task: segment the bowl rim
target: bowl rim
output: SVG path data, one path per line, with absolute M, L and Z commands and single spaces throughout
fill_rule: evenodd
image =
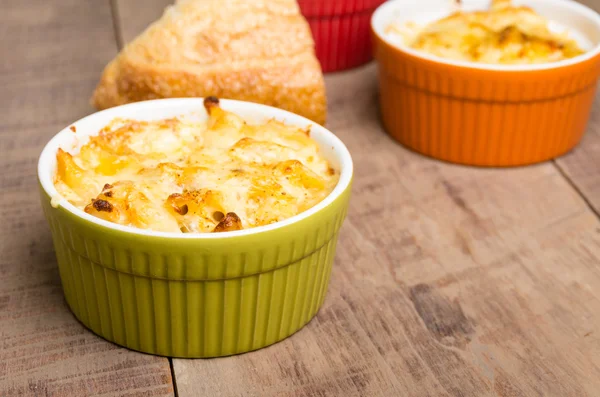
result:
M 71 123 L 51 138 L 42 150 L 38 160 L 37 174 L 40 185 L 51 201 L 56 197 L 61 197 L 53 207 L 62 208 L 77 217 L 98 226 L 139 236 L 193 240 L 222 239 L 254 235 L 279 229 L 301 221 L 319 212 L 329 206 L 349 188 L 353 177 L 353 164 L 350 152 L 341 140 L 334 134 L 323 126 L 304 117 L 285 110 L 253 102 L 219 98 L 221 106 L 234 113 L 239 109 L 254 110 L 258 115 L 281 118 L 285 117 L 285 124 L 296 125 L 304 127 L 311 126 L 311 136 L 316 130 L 322 136 L 324 142 L 321 146 L 331 146 L 335 154 L 339 157 L 340 165 L 340 177 L 334 189 L 321 201 L 307 210 L 284 220 L 270 224 L 248 229 L 218 233 L 182 233 L 166 232 L 143 229 L 113 223 L 93 216 L 74 206 L 58 193 L 54 185 L 54 169 L 50 167 L 51 162 L 61 144 L 61 140 L 64 135 L 73 134 L 70 126 L 96 119 L 106 119 L 106 124 L 114 118 L 116 113 L 120 113 L 126 110 L 143 110 L 147 112 L 167 105 L 172 106 L 180 106 L 185 109 L 180 113 L 185 114 L 192 113 L 189 109 L 193 103 L 193 109 L 203 109 L 203 98 L 166 98 L 142 101 L 122 105 L 95 112 L 76 121 Z M 88 135 L 93 135 L 98 132 L 94 132 Z
M 386 14 L 402 7 L 406 4 L 406 0 L 389 0 L 376 9 L 371 18 L 371 29 L 374 35 L 380 40 L 396 51 L 405 53 L 414 57 L 438 64 L 446 65 L 465 69 L 512 73 L 522 72 L 552 70 L 567 67 L 587 61 L 597 56 L 600 52 L 600 41 L 591 49 L 583 54 L 564 60 L 553 62 L 533 64 L 517 65 L 490 64 L 453 60 L 430 54 L 410 48 L 406 45 L 393 43 L 388 39 L 383 31 L 383 19 Z M 572 9 L 578 11 L 596 25 L 600 32 L 600 14 L 588 7 L 573 0 L 543 0 L 544 3 Z M 539 0 L 533 0 L 534 3 Z

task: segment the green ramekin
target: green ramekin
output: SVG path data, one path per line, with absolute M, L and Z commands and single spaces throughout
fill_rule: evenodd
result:
M 65 299 L 76 317 L 86 326 L 101 337 L 131 349 L 157 355 L 192 358 L 225 356 L 255 350 L 277 342 L 299 330 L 315 315 L 323 303 L 328 286 L 339 231 L 347 212 L 352 180 L 352 162 L 349 152 L 340 140 L 324 128 L 304 118 L 282 110 L 248 102 L 221 100 L 222 107 L 254 122 L 275 118 L 292 125 L 311 126 L 311 137 L 317 141 L 324 156 L 341 171 L 340 180 L 332 193 L 318 205 L 305 212 L 281 222 L 253 229 L 215 234 L 176 234 L 142 230 L 110 223 L 86 214 L 58 196 L 53 184 L 57 149 L 73 150 L 115 117 L 149 120 L 184 115 L 206 118 L 201 97 L 145 101 L 112 108 L 91 115 L 75 123 L 77 134 L 66 127 L 48 143 L 41 154 L 38 166 L 42 206 L 52 233 Z

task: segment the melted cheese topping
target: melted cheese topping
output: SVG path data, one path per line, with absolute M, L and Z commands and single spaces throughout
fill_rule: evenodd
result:
M 272 120 L 260 125 L 250 125 L 236 115 L 225 111 L 213 103 L 206 107 L 210 114 L 208 123 L 194 122 L 181 118 L 156 121 L 114 120 L 81 148 L 78 154 L 73 155 L 60 149 L 57 154 L 57 170 L 55 176 L 55 185 L 59 193 L 75 206 L 92 215 L 115 223 L 159 231 L 201 233 L 245 229 L 280 221 L 309 209 L 325 198 L 333 189 L 340 175 L 320 156 L 317 144 L 308 136 L 310 132 Z
M 412 22 L 401 26 L 394 24 L 387 27 L 386 32 L 393 36 L 400 36 L 402 41 L 410 47 L 439 57 L 456 60 L 493 64 L 531 64 L 553 62 L 574 57 L 584 53 L 575 42 L 566 35 L 554 33 L 548 28 L 548 20 L 526 7 L 512 7 L 509 0 L 493 0 L 490 11 L 458 12 L 420 28 Z

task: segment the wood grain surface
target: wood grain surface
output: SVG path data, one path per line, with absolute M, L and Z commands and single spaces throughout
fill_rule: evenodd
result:
M 595 396 L 600 388 L 599 324 L 600 222 L 581 197 L 551 163 L 509 170 L 484 170 L 438 163 L 407 151 L 381 133 L 375 99 L 375 72 L 373 65 L 327 78 L 332 112 L 329 127 L 347 143 L 357 164 L 354 196 L 341 239 L 328 297 L 317 317 L 297 335 L 267 349 L 241 356 L 214 360 L 174 360 L 174 372 L 180 396 L 208 395 L 223 396 L 308 396 L 329 395 L 352 396 Z
M 595 213 L 600 217 L 600 103 L 597 96 L 593 109 L 587 132 L 583 139 L 582 143 L 573 151 L 555 161 L 558 167 L 572 182 L 574 186 L 586 200 Z M 583 0 L 579 1 L 598 12 L 600 12 L 600 0 Z
M 117 52 L 109 2 L 103 1 L 58 0 L 10 0 L 2 3 L 0 15 L 0 109 L 2 116 L 0 120 L 0 276 L 0 396 L 163 396 L 174 395 L 168 359 L 134 353 L 107 342 L 89 332 L 70 313 L 64 301 L 49 231 L 40 207 L 36 175 L 37 158 L 44 144 L 58 131 L 71 122 L 92 112 L 88 99 L 104 65 Z
M 3 113 L 0 125 L 2 155 L 0 227 L 0 396 L 27 395 L 37 396 L 138 395 L 225 396 L 598 396 L 600 391 L 600 224 L 597 214 L 600 208 L 600 105 L 596 104 L 588 132 L 578 149 L 554 162 L 513 169 L 480 169 L 437 162 L 408 151 L 386 136 L 379 122 L 375 65 L 326 76 L 330 113 L 328 125 L 348 146 L 355 160 L 356 175 L 350 212 L 342 231 L 328 296 L 318 316 L 293 337 L 260 351 L 227 358 L 204 360 L 172 360 L 174 385 L 167 360 L 120 349 L 89 333 L 74 319 L 64 304 L 48 231 L 39 208 L 34 165 L 43 144 L 64 125 L 91 111 L 86 102 L 104 64 L 115 54 L 117 43 L 127 42 L 161 14 L 168 0 L 119 0 L 109 1 L 43 0 L 11 1 L 9 12 L 0 14 L 0 37 L 18 37 L 24 48 L 1 41 L 0 83 L 5 90 L 0 102 Z M 587 0 L 588 4 L 600 8 L 600 0 Z
M 581 143 L 576 149 L 564 156 L 555 160 L 558 169 L 565 174 L 565 177 L 572 181 L 573 185 L 587 201 L 591 209 L 600 217 L 600 104 L 597 98 L 593 108 L 588 130 Z

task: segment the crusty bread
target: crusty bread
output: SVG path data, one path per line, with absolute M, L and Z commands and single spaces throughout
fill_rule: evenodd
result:
M 212 96 L 256 102 L 281 108 L 304 116 L 323 125 L 326 117 L 326 101 L 324 83 L 320 67 L 314 53 L 314 43 L 307 23 L 301 14 L 295 0 L 177 0 L 175 4 L 167 8 L 162 17 L 126 46 L 114 60 L 107 65 L 92 98 L 92 105 L 102 109 L 126 103 L 165 97 L 201 97 Z

